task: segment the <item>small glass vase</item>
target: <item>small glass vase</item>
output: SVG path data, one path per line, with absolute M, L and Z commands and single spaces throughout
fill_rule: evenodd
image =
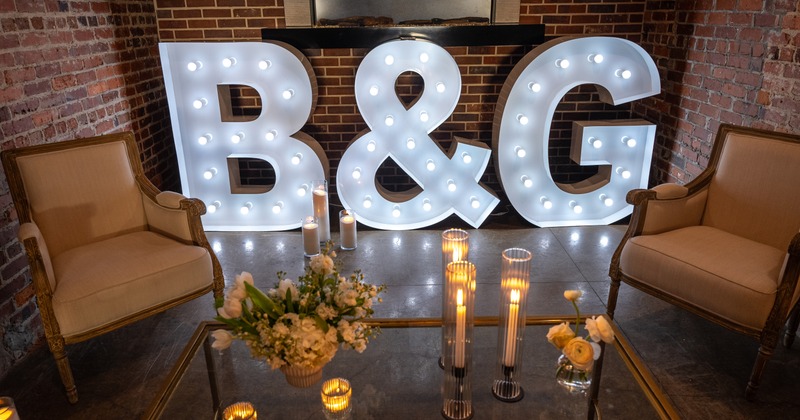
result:
M 592 379 L 592 370 L 585 370 L 575 368 L 567 356 L 561 354 L 557 360 L 556 367 L 556 379 L 559 385 L 560 385 L 571 392 L 582 392 L 587 390 L 590 388 Z

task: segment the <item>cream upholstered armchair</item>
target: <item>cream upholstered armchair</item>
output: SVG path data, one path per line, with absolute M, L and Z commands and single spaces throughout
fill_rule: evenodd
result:
M 728 328 L 758 338 L 760 347 L 745 393 L 749 400 L 755 396 L 763 369 L 777 344 L 782 326 L 789 320 L 784 339 L 785 346 L 791 346 L 798 326 L 798 277 L 800 270 L 800 137 L 753 129 L 722 125 L 715 140 L 707 169 L 687 185 L 663 184 L 649 190 L 634 190 L 628 193 L 627 201 L 635 206 L 629 227 L 613 257 L 610 268 L 611 282 L 607 314 L 614 315 L 621 281 Z
M 48 345 L 55 358 L 69 401 L 77 402 L 77 391 L 65 351 L 65 345 L 82 341 L 108 332 L 193 299 L 213 290 L 215 296 L 221 296 L 224 285 L 221 267 L 205 236 L 199 216 L 206 212 L 203 202 L 171 192 L 159 192 L 144 175 L 136 143 L 131 132 L 9 150 L 2 152 L 2 160 L 20 223 L 19 238 L 25 248 Z

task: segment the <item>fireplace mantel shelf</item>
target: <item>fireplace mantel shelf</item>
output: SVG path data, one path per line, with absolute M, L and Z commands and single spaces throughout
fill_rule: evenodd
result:
M 502 25 L 445 25 L 399 26 L 351 27 L 310 27 L 277 29 L 273 28 L 262 28 L 262 41 L 280 41 L 301 49 L 348 48 L 365 48 L 370 49 L 385 42 L 397 39 L 418 39 L 431 41 L 443 47 L 458 46 L 521 45 L 525 46 L 541 44 L 544 40 L 544 24 Z

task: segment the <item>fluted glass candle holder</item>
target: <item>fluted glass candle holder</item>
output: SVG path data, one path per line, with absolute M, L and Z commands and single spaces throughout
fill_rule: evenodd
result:
M 518 379 L 521 373 L 524 329 L 525 325 L 527 296 L 530 282 L 530 272 L 532 255 L 529 251 L 519 248 L 511 248 L 502 251 L 500 309 L 498 331 L 497 358 L 497 366 L 492 388 L 493 395 L 499 400 L 507 402 L 515 402 L 521 400 L 525 394 Z
M 447 297 L 453 295 L 452 285 L 447 281 L 446 268 L 449 263 L 462 260 L 468 260 L 469 252 L 469 233 L 461 229 L 454 228 L 446 230 L 442 233 L 442 275 L 441 277 L 443 285 L 442 298 L 442 313 L 443 319 L 448 309 Z M 448 341 L 452 341 L 453 337 L 447 336 L 446 329 L 443 328 L 441 348 L 443 353 Z M 439 363 L 440 367 L 444 368 L 443 356 L 440 356 Z
M 222 418 L 224 420 L 257 420 L 257 413 L 254 407 L 251 403 L 247 402 L 237 402 L 225 408 Z
M 321 398 L 326 419 L 331 420 L 337 420 L 348 419 L 352 410 L 351 400 L 352 392 L 350 382 L 342 378 L 332 378 L 323 383 L 321 391 Z
M 460 260 L 449 263 L 446 268 L 447 282 L 453 285 L 453 292 L 447 296 L 447 307 L 453 309 L 447 311 L 443 321 L 443 327 L 446 336 L 454 338 L 448 341 L 443 353 L 444 374 L 443 385 L 443 402 L 442 415 L 448 419 L 470 419 L 473 415 L 471 384 L 472 352 L 474 321 L 474 296 L 476 280 L 476 266 L 468 261 Z
M 325 242 L 330 241 L 331 237 L 330 232 L 329 205 L 327 180 L 316 180 L 312 182 L 312 192 L 313 214 L 318 220 L 320 228 L 319 238 L 320 242 Z

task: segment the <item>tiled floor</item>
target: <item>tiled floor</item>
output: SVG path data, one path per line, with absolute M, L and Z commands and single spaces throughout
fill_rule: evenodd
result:
M 673 402 L 683 418 L 768 419 L 796 417 L 800 404 L 800 352 L 779 347 L 766 369 L 757 402 L 744 401 L 743 393 L 758 346 L 753 339 L 732 333 L 623 285 L 616 315 L 616 321 Z M 67 347 L 81 399 L 73 406 L 66 401 L 57 372 L 46 346 L 41 346 L 0 381 L 0 394 L 13 396 L 24 419 L 118 419 L 139 418 L 152 400 L 198 322 L 214 317 L 211 294 L 184 305 L 99 338 Z M 534 252 L 532 284 L 528 304 L 528 315 L 572 314 L 572 307 L 561 296 L 564 289 L 580 289 L 585 293 L 580 305 L 583 312 L 603 313 L 608 289 L 607 270 L 610 258 L 624 231 L 624 226 L 537 228 L 492 225 L 470 232 L 470 258 L 478 267 L 476 315 L 497 315 L 500 252 L 507 247 L 522 247 Z M 339 253 L 347 270 L 361 267 L 370 282 L 387 284 L 388 289 L 383 303 L 377 306 L 376 317 L 431 317 L 440 316 L 440 229 L 399 232 L 365 230 L 360 231 L 358 250 Z M 260 288 L 273 285 L 276 271 L 287 271 L 292 278 L 302 272 L 304 262 L 299 233 L 295 232 L 209 232 L 209 239 L 216 247 L 227 280 L 240 271 L 252 271 Z M 559 418 L 551 413 L 529 413 L 528 418 Z M 642 419 L 641 413 L 631 409 L 623 418 Z

